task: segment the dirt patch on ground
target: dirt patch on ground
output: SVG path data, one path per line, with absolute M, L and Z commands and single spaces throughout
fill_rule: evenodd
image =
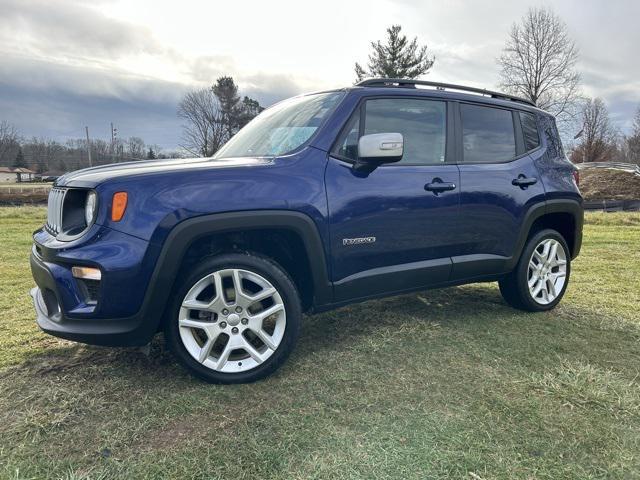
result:
M 640 176 L 619 170 L 599 169 L 580 170 L 580 190 L 585 200 L 589 201 L 596 200 L 635 200 L 640 199 Z
M 158 452 L 169 451 L 179 446 L 184 445 L 190 442 L 196 442 L 206 436 L 210 435 L 210 431 L 218 431 L 230 429 L 234 425 L 243 420 L 243 412 L 239 409 L 236 411 L 228 411 L 224 414 L 212 412 L 202 412 L 197 415 L 190 415 L 170 422 L 160 429 L 150 432 L 148 436 L 141 442 L 137 450 L 141 452 Z

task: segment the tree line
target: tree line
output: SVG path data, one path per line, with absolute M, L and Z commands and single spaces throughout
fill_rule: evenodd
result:
M 573 162 L 616 161 L 640 163 L 640 107 L 636 113 L 631 133 L 624 136 L 611 122 L 605 102 L 599 98 L 587 98 L 582 94 L 580 73 L 578 69 L 579 51 L 564 22 L 549 7 L 530 8 L 523 18 L 513 24 L 500 55 L 496 60 L 499 71 L 499 87 L 508 93 L 522 97 L 556 116 L 558 126 L 564 137 L 569 139 L 568 151 Z M 184 95 L 177 108 L 177 115 L 184 122 L 179 152 L 160 152 L 157 147 L 146 145 L 143 139 L 137 137 L 109 142 L 98 140 L 74 139 L 62 144 L 52 140 L 34 138 L 27 140 L 21 138 L 15 128 L 5 121 L 0 123 L 0 166 L 30 166 L 39 172 L 72 170 L 89 165 L 88 149 L 94 164 L 170 156 L 184 156 L 184 152 L 197 156 L 210 157 L 245 125 L 264 109 L 257 100 L 241 94 L 232 76 L 219 77 L 210 87 L 191 90 Z M 434 67 L 436 60 L 426 45 L 419 45 L 417 37 L 409 40 L 399 24 L 387 28 L 385 39 L 372 42 L 367 64 L 354 63 L 356 83 L 366 77 L 406 78 L 413 79 L 428 74 Z
M 635 115 L 630 135 L 625 135 L 612 125 L 606 105 L 601 98 L 590 98 L 585 100 L 581 111 L 582 129 L 575 137 L 580 141 L 573 146 L 570 152 L 570 158 L 573 163 L 600 162 L 614 161 L 619 162 L 640 164 L 640 106 Z
M 147 145 L 142 138 L 134 136 L 124 139 L 116 138 L 110 142 L 99 139 L 90 139 L 89 144 L 85 138 L 71 139 L 63 143 L 49 139 L 33 137 L 28 139 L 21 136 L 15 127 L 6 121 L 0 121 L 0 166 L 30 168 L 39 173 L 57 174 L 90 166 L 89 157 L 89 149 L 91 153 L 91 165 L 97 165 L 146 159 L 183 157 L 189 155 L 210 157 L 231 137 L 264 109 L 257 100 L 239 94 L 239 89 L 232 77 L 222 76 L 210 87 L 187 92 L 179 104 L 177 114 L 184 122 L 182 140 L 179 151 L 162 151 L 157 145 Z
M 85 138 L 70 139 L 63 143 L 50 139 L 34 137 L 24 139 L 13 125 L 6 121 L 0 121 L 0 166 L 29 168 L 40 174 L 50 174 L 54 175 L 90 166 L 89 157 L 89 147 L 91 152 L 91 165 L 101 165 L 118 162 L 160 158 L 171 158 L 181 153 L 162 151 L 158 146 L 146 144 L 142 138 L 135 136 L 124 139 L 114 139 L 113 143 L 98 139 L 90 139 L 89 144 Z

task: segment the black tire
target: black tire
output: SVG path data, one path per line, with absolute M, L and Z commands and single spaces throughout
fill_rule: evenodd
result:
M 560 302 L 565 293 L 569 282 L 571 267 L 571 261 L 569 248 L 564 238 L 557 231 L 550 229 L 545 229 L 537 232 L 529 238 L 523 250 L 520 258 L 514 270 L 499 281 L 500 292 L 507 303 L 513 307 L 519 309 L 532 312 L 537 312 L 551 310 Z M 528 285 L 528 275 L 529 263 L 535 249 L 542 241 L 547 239 L 553 239 L 559 242 L 564 250 L 566 261 L 566 273 L 564 285 L 561 290 L 553 301 L 547 304 L 542 304 L 535 300 L 531 294 Z
M 254 382 L 270 375 L 284 363 L 294 348 L 300 332 L 302 313 L 300 298 L 295 285 L 287 274 L 279 265 L 269 258 L 254 253 L 229 253 L 205 258 L 200 261 L 187 272 L 179 277 L 172 293 L 172 298 L 165 322 L 165 334 L 167 345 L 183 365 L 196 376 L 210 383 L 231 384 Z M 241 269 L 254 272 L 268 280 L 277 290 L 283 300 L 286 317 L 285 332 L 279 345 L 272 355 L 259 365 L 251 370 L 234 373 L 224 373 L 208 368 L 190 355 L 181 338 L 178 320 L 182 301 L 194 284 L 210 273 L 231 268 Z

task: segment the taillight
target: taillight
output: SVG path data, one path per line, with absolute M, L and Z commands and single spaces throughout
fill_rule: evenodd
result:
M 577 169 L 573 171 L 573 176 L 577 187 L 578 186 L 579 188 L 580 180 L 579 169 L 578 171 Z

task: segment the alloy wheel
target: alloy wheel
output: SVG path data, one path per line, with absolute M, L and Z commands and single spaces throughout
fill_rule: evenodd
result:
M 535 248 L 529 261 L 527 277 L 529 292 L 534 301 L 542 305 L 547 305 L 551 303 L 562 293 L 566 280 L 567 264 L 566 253 L 561 243 L 554 239 L 547 238 L 541 241 Z
M 264 362 L 276 351 L 284 336 L 286 325 L 286 314 L 284 302 L 278 291 L 266 278 L 252 271 L 241 269 L 226 269 L 213 272 L 196 282 L 183 299 L 178 318 L 180 337 L 187 351 L 193 358 L 206 367 L 219 372 L 228 373 L 244 372 L 257 367 Z

